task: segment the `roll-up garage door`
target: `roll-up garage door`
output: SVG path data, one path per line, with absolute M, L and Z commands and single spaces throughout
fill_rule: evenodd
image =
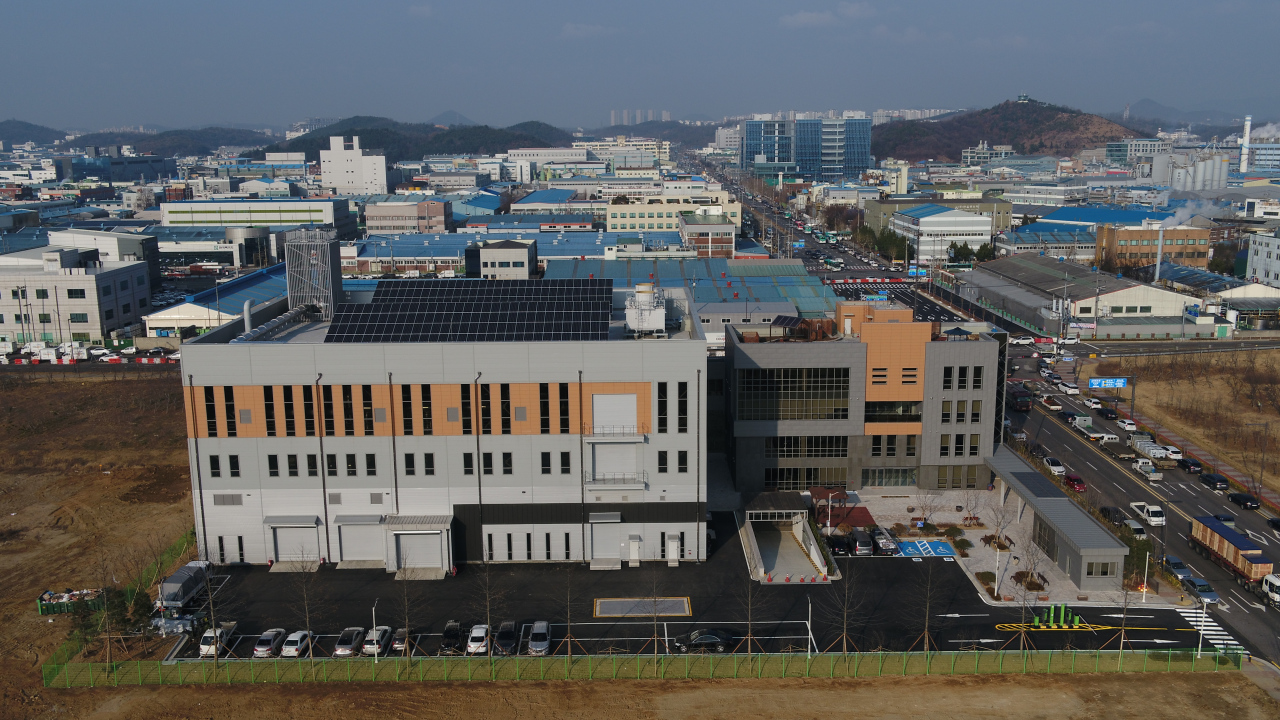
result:
M 342 561 L 379 561 L 385 559 L 385 535 L 381 525 L 352 524 L 339 525 Z
M 404 568 L 443 568 L 443 562 L 440 532 L 426 532 L 422 533 L 401 533 L 396 535 L 399 567 Z
M 620 525 L 613 523 L 595 523 L 591 525 L 592 537 L 592 558 L 600 558 L 615 559 L 620 558 Z
M 318 530 L 315 526 L 309 527 L 274 527 L 276 555 L 276 561 L 315 561 L 320 559 Z
M 636 431 L 637 415 L 637 402 L 635 394 L 592 394 L 592 421 L 594 432 L 598 434 L 616 434 Z

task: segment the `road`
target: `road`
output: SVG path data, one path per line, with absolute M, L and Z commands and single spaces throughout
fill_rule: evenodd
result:
M 1221 606 L 1209 614 L 1254 652 L 1274 660 L 1280 659 L 1280 610 L 1264 607 L 1256 597 L 1241 590 L 1227 571 L 1195 554 L 1188 545 L 1189 519 L 1194 516 L 1224 514 L 1235 516 L 1238 531 L 1247 534 L 1270 556 L 1280 556 L 1280 534 L 1266 526 L 1266 516 L 1256 511 L 1244 511 L 1228 501 L 1223 493 L 1209 490 L 1195 476 L 1179 469 L 1165 470 L 1163 481 L 1153 485 L 1140 480 L 1127 466 L 1100 451 L 1098 447 L 1068 427 L 1053 413 L 1046 414 L 1038 405 L 1028 414 L 1009 411 L 1008 415 L 1014 427 L 1026 430 L 1029 442 L 1041 444 L 1053 456 L 1061 460 L 1069 472 L 1077 473 L 1086 481 L 1091 505 L 1120 507 L 1130 516 L 1129 503 L 1140 501 L 1161 505 L 1168 516 L 1166 526 L 1152 529 L 1151 535 L 1156 554 L 1167 552 L 1180 558 L 1212 585 L 1222 598 Z M 1065 409 L 1092 415 L 1095 428 L 1126 438 L 1127 433 L 1083 406 L 1079 396 L 1066 396 L 1054 393 Z M 1016 379 L 1030 379 L 1036 371 L 1024 367 L 1016 373 Z

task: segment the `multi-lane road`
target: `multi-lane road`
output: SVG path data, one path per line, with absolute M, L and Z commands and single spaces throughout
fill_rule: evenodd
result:
M 1129 503 L 1140 501 L 1161 505 L 1167 514 L 1167 525 L 1150 529 L 1155 552 L 1173 554 L 1187 563 L 1198 576 L 1208 581 L 1222 598 L 1222 603 L 1209 614 L 1255 653 L 1280 661 L 1280 610 L 1265 607 L 1256 597 L 1240 589 L 1227 571 L 1193 553 L 1187 542 L 1190 517 L 1220 514 L 1234 515 L 1238 531 L 1247 534 L 1269 555 L 1280 559 L 1280 533 L 1267 527 L 1267 516 L 1257 511 L 1243 510 L 1228 501 L 1223 493 L 1207 489 L 1196 476 L 1177 469 L 1163 471 L 1164 480 L 1150 484 L 1142 480 L 1122 462 L 1111 457 L 1051 413 L 1047 414 L 1037 406 L 1031 413 L 1007 412 L 1013 427 L 1027 432 L 1029 442 L 1042 445 L 1048 453 L 1085 480 L 1090 503 L 1097 506 L 1115 506 L 1129 513 Z M 1066 410 L 1091 415 L 1096 428 L 1124 439 L 1128 433 L 1084 406 L 1079 396 L 1064 396 L 1041 385 L 1046 394 L 1054 394 Z M 1040 380 L 1031 361 L 1014 359 L 1021 367 L 1014 378 Z M 1152 556 L 1153 567 L 1159 558 Z

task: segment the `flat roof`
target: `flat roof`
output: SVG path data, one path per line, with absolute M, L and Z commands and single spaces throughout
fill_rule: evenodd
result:
M 1128 547 L 1081 508 L 1025 460 L 1007 447 L 1002 445 L 986 461 L 987 466 L 1032 507 L 1036 513 L 1055 527 L 1060 536 L 1081 551 L 1113 551 L 1128 555 Z
M 1069 289 L 1072 297 L 1078 298 L 1114 292 L 1140 286 L 1142 283 L 1108 273 L 1094 272 L 1091 268 L 1067 261 L 1060 261 L 1055 257 L 1037 255 L 1028 253 L 1010 256 L 982 263 L 970 271 L 958 274 L 960 278 L 995 289 L 999 286 L 976 279 L 981 273 L 1002 278 L 1016 283 L 1018 287 L 1040 293 L 1062 295 L 1064 289 Z

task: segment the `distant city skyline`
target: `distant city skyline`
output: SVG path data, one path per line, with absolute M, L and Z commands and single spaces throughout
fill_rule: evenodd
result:
M 5 116 L 58 128 L 254 126 L 282 128 L 305 118 L 374 115 L 418 123 L 450 109 L 493 127 L 537 119 L 562 127 L 599 127 L 609 124 L 611 110 L 707 120 L 787 108 L 887 109 L 985 107 L 1025 92 L 1038 99 L 1095 112 L 1116 112 L 1145 98 L 1183 111 L 1220 110 L 1233 114 L 1280 118 L 1280 95 L 1265 64 L 1245 50 L 1267 46 L 1280 20 L 1280 3 L 1240 0 L 1212 5 L 1187 1 L 1115 3 L 1082 0 L 1070 6 L 1045 6 L 1002 0 L 962 6 L 937 0 L 898 5 L 807 0 L 781 6 L 761 0 L 689 3 L 655 0 L 640 14 L 622 6 L 570 0 L 533 4 L 499 0 L 478 4 L 406 1 L 354 7 L 331 0 L 157 6 L 135 2 L 105 4 L 71 0 L 57 4 L 24 4 L 5 9 L 10 26 L 53 33 L 60 49 L 11 72 L 0 83 L 8 91 Z M 194 42 L 196 29 L 234 28 L 236 44 Z M 112 82 L 72 82 L 90 66 L 113 76 Z M 1190 41 L 1202 52 L 1167 52 Z

